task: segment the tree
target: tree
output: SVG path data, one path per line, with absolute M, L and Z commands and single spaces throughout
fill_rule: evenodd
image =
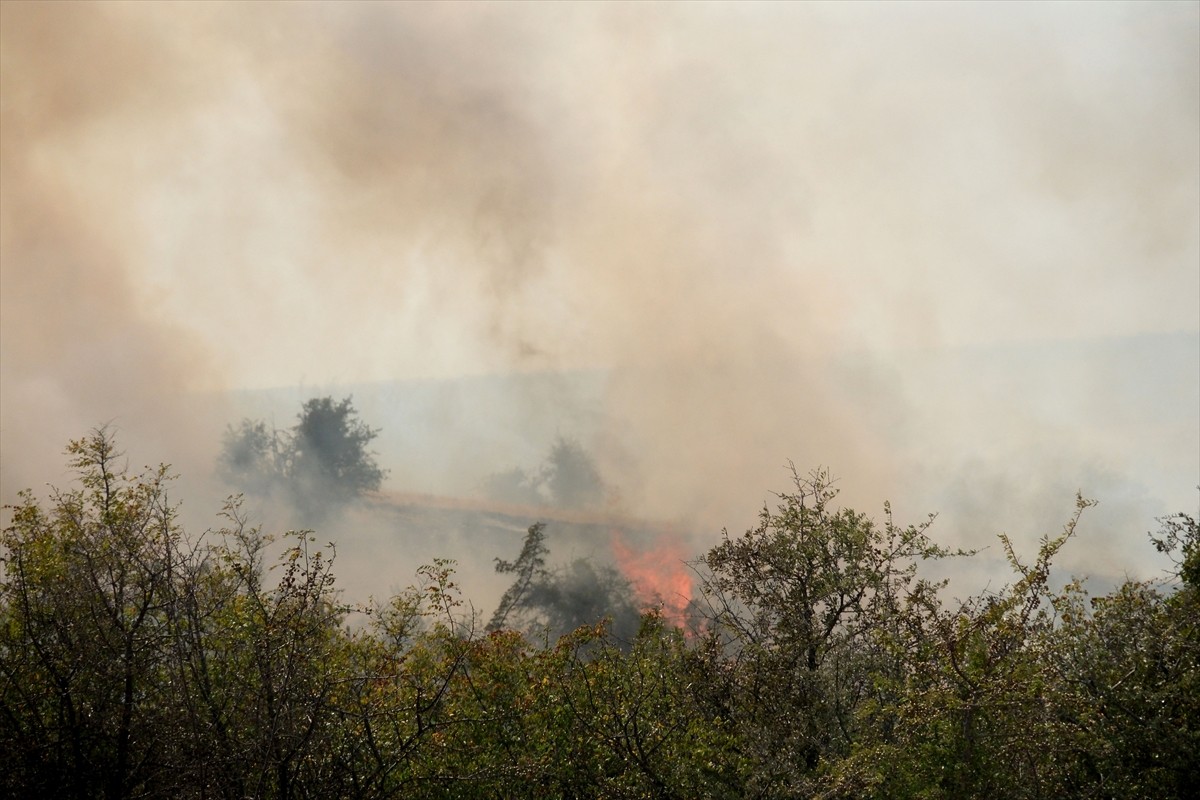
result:
M 606 629 L 596 630 L 594 640 L 582 639 L 571 650 L 570 668 L 562 678 L 561 698 L 569 710 L 576 752 L 589 753 L 596 766 L 593 779 L 596 796 L 640 798 L 747 797 L 747 776 L 737 752 L 741 744 L 728 720 L 708 712 L 698 700 L 694 688 L 704 678 L 693 670 L 697 663 L 681 629 L 666 624 L 661 616 L 651 611 L 643 616 L 640 629 L 631 641 L 612 636 Z
M 862 513 L 833 506 L 837 493 L 827 472 L 817 471 L 801 478 L 793 469 L 794 492 L 781 494 L 777 510 L 762 509 L 758 526 L 735 538 L 723 531 L 723 541 L 704 556 L 702 588 L 707 609 L 707 701 L 719 717 L 734 722 L 751 765 L 748 791 L 774 796 L 807 796 L 813 791 L 822 763 L 845 755 L 859 736 L 858 712 L 877 686 L 872 674 L 889 671 L 888 657 L 874 642 L 874 632 L 896 627 L 905 596 L 914 584 L 919 560 L 950 555 L 925 536 L 933 517 L 921 525 L 902 528 L 893 523 L 888 506 L 886 524 L 880 528 Z
M 169 709 L 158 705 L 171 652 L 159 644 L 176 599 L 176 575 L 189 568 L 172 507 L 166 500 L 166 468 L 131 477 L 119 465 L 120 455 L 107 431 L 101 430 L 69 445 L 70 464 L 80 475 L 81 489 L 53 493 L 52 508 L 45 510 L 24 492 L 3 535 L 4 566 L 0 597 L 0 748 L 6 752 L 5 785 L 45 796 L 126 796 L 144 787 L 172 781 L 164 742 L 176 724 Z
M 0 537 L 0 796 L 81 798 L 234 798 L 747 797 L 905 798 L 914 800 L 1184 797 L 1200 779 L 1200 628 L 1196 605 L 1197 525 L 1186 514 L 1168 518 L 1153 541 L 1177 563 L 1168 581 L 1128 581 L 1106 596 L 1089 597 L 1079 580 L 1053 591 L 1052 560 L 1072 537 L 1088 501 L 1081 499 L 1062 533 L 1044 537 L 1031 563 L 1001 536 L 1014 576 L 1010 585 L 951 601 L 918 571 L 921 560 L 949 555 L 926 538 L 927 524 L 903 527 L 839 507 L 827 473 L 811 472 L 741 537 L 724 536 L 702 561 L 704 625 L 688 634 L 650 612 L 636 619 L 636 633 L 601 618 L 630 594 L 616 578 L 583 562 L 550 571 L 543 527 L 532 525 L 517 560 L 496 565 L 515 580 L 482 637 L 444 559 L 419 569 L 417 583 L 379 607 L 357 609 L 364 623 L 349 628 L 328 556 L 308 530 L 275 537 L 247 525 L 236 498 L 227 502 L 220 528 L 190 539 L 177 522 L 166 466 L 131 474 L 107 431 L 98 430 L 67 448 L 79 483 L 40 502 L 25 491 Z M 515 622 L 544 628 L 542 637 L 510 630 Z
M 1200 778 L 1196 758 L 1200 713 L 1195 677 L 1200 660 L 1195 614 L 1174 615 L 1184 591 L 1165 597 L 1152 582 L 1127 581 L 1110 595 L 1090 598 L 1079 580 L 1057 593 L 1050 589 L 1052 559 L 1076 533 L 1082 512 L 1093 503 L 1078 496 L 1075 512 L 1059 535 L 1043 537 L 1034 561 L 1026 565 L 1005 535 L 1000 537 L 1016 579 L 1010 585 L 946 606 L 933 586 L 917 582 L 900 611 L 900 627 L 879 629 L 880 640 L 895 657 L 896 671 L 883 675 L 885 691 L 859 716 L 862 733 L 849 755 L 831 767 L 829 796 L 852 798 L 1039 798 L 1184 797 Z M 1168 552 L 1188 539 L 1185 527 Z M 1171 541 L 1170 526 L 1159 541 Z
M 1053 599 L 1062 624 L 1044 642 L 1049 662 L 1061 684 L 1070 688 L 1073 714 L 1081 721 L 1075 741 L 1084 785 L 1100 794 L 1131 796 L 1181 797 L 1200 782 L 1200 651 L 1200 530 L 1194 517 L 1181 513 L 1160 519 L 1160 531 L 1150 538 L 1156 549 L 1172 558 L 1175 569 L 1165 583 L 1128 580 L 1107 596 L 1088 598 L 1077 581 Z
M 496 572 L 515 575 L 514 582 L 504 593 L 488 625 L 488 631 L 497 631 L 506 627 L 547 634 L 556 638 L 579 628 L 607 619 L 613 632 L 619 637 L 631 640 L 640 626 L 641 615 L 633 600 L 633 594 L 629 582 L 612 567 L 594 565 L 586 559 L 576 559 L 565 567 L 550 569 L 545 565 L 549 550 L 545 543 L 545 525 L 538 522 L 528 529 L 521 551 L 515 563 L 496 558 Z
M 336 402 L 331 397 L 309 399 L 304 403 L 296 424 L 288 432 L 269 429 L 264 421 L 243 420 L 237 428 L 227 427 L 218 469 L 229 483 L 243 491 L 263 495 L 281 487 L 307 516 L 319 518 L 323 511 L 349 501 L 365 492 L 378 490 L 387 472 L 379 466 L 368 445 L 380 434 L 360 419 L 350 396 Z
M 545 579 L 545 565 L 548 549 L 545 544 L 544 524 L 539 522 L 532 525 L 528 530 L 520 553 L 515 563 L 495 558 L 495 566 L 498 573 L 516 575 L 514 583 L 505 591 L 488 625 L 489 632 L 499 631 L 507 624 L 508 618 L 524 604 L 537 583 Z
M 539 482 L 522 468 L 513 467 L 507 470 L 491 474 L 483 482 L 483 493 L 489 498 L 498 502 L 528 506 L 537 506 L 545 504 L 545 498 L 539 493 Z
M 498 501 L 528 505 L 544 505 L 548 503 L 564 508 L 595 508 L 605 500 L 606 487 L 594 460 L 577 440 L 560 436 L 556 438 L 539 469 L 532 473 L 517 467 L 490 475 L 483 483 L 483 489 L 488 496 Z
M 1028 566 L 1017 555 L 1007 535 L 999 536 L 1017 580 L 995 592 L 985 592 L 946 607 L 938 591 L 940 586 L 917 581 L 896 614 L 900 624 L 878 631 L 876 638 L 892 656 L 896 669 L 885 677 L 885 690 L 867 711 L 863 732 L 850 755 L 835 768 L 840 797 L 909 797 L 948 798 L 986 796 L 998 798 L 1047 798 L 1078 795 L 1070 790 L 1077 761 L 1068 749 L 1075 729 L 1062 714 L 1076 712 L 1050 671 L 1044 647 L 1054 630 L 1053 597 L 1048 587 L 1053 558 L 1074 534 L 1082 511 L 1092 503 L 1077 497 L 1076 512 L 1058 536 L 1043 536 L 1036 559 Z
M 233 502 L 226 509 L 232 525 L 214 533 L 207 544 L 189 541 L 177 524 L 175 509 L 166 496 L 170 474 L 165 466 L 134 475 L 126 471 L 110 433 L 100 429 L 67 448 L 81 488 L 53 492 L 47 508 L 24 492 L 2 537 L 3 571 L 0 575 L 0 751 L 5 753 L 0 792 L 9 796 L 84 797 L 294 797 L 299 782 L 319 795 L 333 713 L 333 688 L 346 680 L 347 661 L 341 623 L 345 609 L 334 600 L 329 562 L 311 547 L 312 535 L 298 532 L 280 557 L 277 584 L 265 584 L 262 555 L 270 539 L 245 525 Z
M 266 494 L 284 478 L 287 466 L 284 452 L 285 448 L 280 432 L 274 429 L 269 430 L 265 421 L 244 419 L 236 428 L 228 425 L 223 438 L 223 446 L 218 462 L 218 472 L 228 483 L 253 494 Z
M 234 501 L 226 509 L 227 524 L 206 554 L 219 595 L 202 604 L 191 604 L 187 628 L 202 633 L 197 645 L 187 649 L 188 660 L 180 682 L 191 691 L 187 707 L 199 710 L 190 727 L 199 736 L 211 782 L 230 796 L 293 798 L 308 794 L 331 781 L 329 760 L 339 715 L 337 689 L 354 676 L 342 623 L 349 609 L 336 598 L 331 556 L 314 547 L 315 538 L 310 531 L 291 531 L 283 537 L 284 546 L 271 570 L 278 582 L 267 583 L 262 556 L 275 539 L 249 527 Z
M 294 478 L 301 483 L 344 499 L 369 491 L 378 491 L 386 472 L 379 468 L 367 445 L 378 436 L 379 430 L 371 428 L 359 419 L 349 396 L 336 403 L 330 397 L 312 399 L 304 403 L 291 443 L 291 468 Z
M 596 506 L 604 500 L 604 485 L 594 461 L 577 440 L 569 439 L 559 436 L 552 445 L 542 472 L 544 482 L 554 503 L 565 508 L 584 508 Z

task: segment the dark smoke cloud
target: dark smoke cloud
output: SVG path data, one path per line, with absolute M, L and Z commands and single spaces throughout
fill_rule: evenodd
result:
M 1195 4 L 993 5 L 317 3 L 312 4 L 3 3 L 3 417 L 3 496 L 56 474 L 64 439 L 109 418 L 167 458 L 209 464 L 221 425 L 239 413 L 225 391 L 303 384 L 329 395 L 345 384 L 523 373 L 582 375 L 601 384 L 595 406 L 577 406 L 577 391 L 513 390 L 502 398 L 509 430 L 479 430 L 478 410 L 438 422 L 446 437 L 413 430 L 391 466 L 394 481 L 430 465 L 437 474 L 470 473 L 456 488 L 542 451 L 555 433 L 580 437 L 632 511 L 687 520 L 699 531 L 747 525 L 771 488 L 786 488 L 785 461 L 832 466 L 857 506 L 900 497 L 911 518 L 937 508 L 994 531 L 1028 523 L 1019 490 L 1002 502 L 980 487 L 1061 486 L 1122 486 L 1111 517 L 1124 525 L 1195 502 L 1200 301 L 1200 33 Z M 529 428 L 542 438 L 510 456 L 513 432 Z M 1137 389 L 1146 384 L 1169 394 L 1152 402 Z

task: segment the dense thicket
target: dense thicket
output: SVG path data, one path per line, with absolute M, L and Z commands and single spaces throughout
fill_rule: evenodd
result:
M 1086 504 L 1027 564 L 1005 543 L 1015 575 L 1008 587 L 952 603 L 919 571 L 924 560 L 951 555 L 928 538 L 928 523 L 907 528 L 838 507 L 826 475 L 804 477 L 744 535 L 726 535 L 695 565 L 704 580 L 687 633 L 648 613 L 632 640 L 615 637 L 600 619 L 546 644 L 511 628 L 538 585 L 545 547 L 535 527 L 515 562 L 500 562 L 515 582 L 486 630 L 465 610 L 448 561 L 422 568 L 415 585 L 351 626 L 335 585 L 331 558 L 308 533 L 288 533 L 275 545 L 230 502 L 222 529 L 189 538 L 168 500 L 166 469 L 131 475 L 121 466 L 111 438 L 101 430 L 68 448 L 80 484 L 42 502 L 24 493 L 4 530 L 0 617 L 0 794 L 13 797 L 210 798 L 570 797 L 575 798 L 793 797 L 938 798 L 1180 797 L 1200 782 L 1199 549 L 1196 520 L 1183 514 L 1166 520 L 1156 542 L 1180 567 L 1172 586 L 1130 581 L 1103 597 L 1090 597 L 1078 583 L 1056 592 L 1049 581 L 1052 558 L 1072 536 Z

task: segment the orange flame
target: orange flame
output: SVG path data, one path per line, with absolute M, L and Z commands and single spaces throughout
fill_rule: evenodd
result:
M 673 625 L 686 628 L 686 610 L 692 598 L 693 577 L 686 564 L 687 552 L 682 541 L 676 534 L 660 535 L 649 549 L 637 550 L 630 546 L 621 530 L 614 528 L 610 530 L 614 557 L 619 569 L 631 583 L 643 608 L 661 608 L 662 617 Z

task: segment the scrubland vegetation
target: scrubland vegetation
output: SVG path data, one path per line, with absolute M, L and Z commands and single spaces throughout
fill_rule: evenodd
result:
M 160 798 L 742 798 L 1171 798 L 1200 784 L 1200 535 L 1190 514 L 1165 517 L 1148 544 L 1173 557 L 1176 573 L 1163 581 L 1129 581 L 1103 596 L 1051 579 L 1054 557 L 1082 533 L 1090 502 L 1079 497 L 1075 515 L 1026 555 L 1002 540 L 1013 570 L 1009 585 L 973 594 L 924 577 L 930 560 L 971 557 L 945 547 L 954 532 L 894 521 L 886 504 L 879 520 L 840 505 L 827 473 L 804 474 L 744 533 L 721 533 L 694 563 L 696 592 L 681 619 L 657 609 L 597 608 L 593 620 L 555 636 L 556 575 L 545 567 L 550 542 L 535 520 L 515 560 L 497 563 L 513 584 L 486 622 L 465 603 L 449 560 L 422 567 L 409 590 L 369 608 L 350 606 L 338 590 L 333 549 L 312 532 L 271 533 L 249 525 L 237 498 L 230 500 L 215 531 L 184 531 L 168 493 L 169 469 L 129 472 L 110 434 L 101 429 L 68 446 L 78 483 L 41 498 L 25 492 L 7 514 L 0 602 L 0 794 L 13 797 Z M 286 438 L 250 423 L 229 431 L 225 469 L 311 497 L 315 483 L 336 486 L 313 451 L 336 451 L 346 492 L 332 492 L 338 503 L 378 486 L 383 473 L 304 425 L 319 418 L 361 449 L 373 437 L 347 402 L 309 406 Z M 512 475 L 513 487 L 587 502 L 592 496 L 547 474 Z M 620 576 L 596 572 L 599 598 L 619 597 Z M 559 460 L 578 459 L 563 443 Z

